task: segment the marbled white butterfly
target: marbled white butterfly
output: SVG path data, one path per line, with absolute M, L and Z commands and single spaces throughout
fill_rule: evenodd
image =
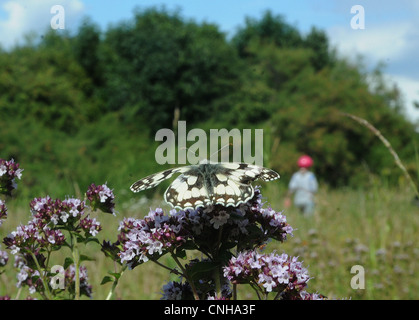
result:
M 164 193 L 164 197 L 165 201 L 175 208 L 184 210 L 189 209 L 194 209 L 211 205 L 233 206 L 235 207 L 250 200 L 254 195 L 254 189 L 250 183 L 258 179 L 265 181 L 272 181 L 281 177 L 278 173 L 270 169 L 245 163 L 230 163 L 226 162 L 214 163 L 207 160 L 203 160 L 197 165 L 192 165 L 176 168 L 169 169 L 158 173 L 153 174 L 135 182 L 130 188 L 133 192 L 137 192 L 155 187 L 163 181 L 170 178 L 177 173 L 181 174 L 174 180 Z

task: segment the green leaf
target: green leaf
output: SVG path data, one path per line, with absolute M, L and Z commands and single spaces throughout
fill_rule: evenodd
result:
M 189 240 L 187 241 L 185 242 L 187 243 L 182 244 L 181 248 L 184 250 L 193 250 L 197 249 L 197 247 L 194 242 L 195 241 Z
M 223 250 L 225 251 L 220 251 L 219 258 L 222 263 L 222 264 L 226 264 L 231 258 L 234 255 L 228 250 Z
M 182 259 L 186 259 L 187 258 L 186 251 L 184 249 L 178 248 L 177 250 L 176 248 L 175 255 L 175 256 Z
M 190 276 L 193 280 L 198 280 L 206 275 L 211 276 L 214 270 L 220 267 L 220 264 L 215 262 L 207 261 L 202 261 L 197 263 L 190 267 L 187 271 Z
M 109 282 L 113 282 L 114 280 L 112 277 L 108 276 L 104 276 L 104 277 L 101 282 L 100 284 L 102 285 L 107 283 Z
M 226 250 L 234 248 L 237 244 L 235 241 L 231 241 L 223 243 L 221 247 L 220 248 L 220 252 L 222 252 Z
M 72 258 L 68 257 L 66 259 L 65 257 L 64 268 L 65 269 L 67 269 L 70 265 L 74 264 L 74 260 Z
M 80 255 L 80 262 L 85 261 L 95 261 L 95 259 L 91 257 L 84 255 Z
M 119 279 L 121 277 L 121 273 L 108 272 L 108 274 L 112 275 L 113 276 L 117 279 Z

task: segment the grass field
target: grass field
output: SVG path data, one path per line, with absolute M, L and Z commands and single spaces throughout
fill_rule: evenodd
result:
M 275 242 L 269 243 L 265 250 L 299 256 L 313 278 L 309 282 L 307 291 L 320 293 L 330 298 L 363 299 L 419 299 L 419 272 L 418 268 L 419 250 L 419 207 L 412 204 L 413 194 L 410 189 L 389 189 L 385 187 L 378 187 L 367 190 L 339 189 L 335 190 L 321 189 L 317 197 L 317 206 L 315 215 L 309 218 L 303 217 L 293 206 L 285 212 L 288 221 L 295 230 L 294 235 L 283 244 Z M 131 270 L 126 270 L 121 278 L 116 291 L 116 299 L 159 299 L 162 286 L 170 279 L 169 273 L 152 262 L 148 262 Z M 90 243 L 87 248 L 82 248 L 82 253 L 92 256 L 96 260 L 83 262 L 87 268 L 94 299 L 105 299 L 112 284 L 99 285 L 102 279 L 108 271 L 114 271 L 114 266 L 111 260 L 105 257 L 96 243 Z M 104 230 L 98 234 L 99 240 L 115 240 L 119 221 L 124 217 L 141 217 L 147 213 L 150 207 L 160 206 L 160 202 L 143 204 L 139 210 L 117 207 L 119 213 L 116 217 L 103 213 L 99 217 Z M 27 223 L 30 214 L 28 208 L 14 208 L 12 200 L 8 204 L 8 217 L 0 228 L 0 235 L 2 239 L 20 223 Z M 13 298 L 19 293 L 16 287 L 16 274 L 13 268 L 13 258 L 10 254 L 10 260 L 0 278 L 0 295 L 7 294 Z M 365 289 L 351 289 L 351 282 L 351 268 L 355 265 L 363 266 L 365 273 Z M 261 192 L 276 211 L 283 207 L 283 192 L 278 192 L 271 188 Z M 254 299 L 253 292 L 248 287 L 239 287 L 239 299 Z M 64 258 L 69 252 L 60 253 L 53 262 L 61 265 Z M 175 266 L 165 255 L 162 259 L 166 265 Z M 27 288 L 19 294 L 20 299 L 27 296 Z

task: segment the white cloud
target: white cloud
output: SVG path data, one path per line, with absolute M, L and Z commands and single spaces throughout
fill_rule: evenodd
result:
M 413 101 L 419 102 L 419 79 L 414 79 L 409 77 L 397 75 L 391 75 L 386 77 L 391 81 L 395 82 L 402 92 L 403 97 L 405 102 L 406 112 L 407 117 L 414 122 L 419 120 L 419 110 L 413 106 Z
M 339 26 L 333 27 L 328 30 L 332 45 L 336 46 L 339 52 L 346 56 L 353 56 L 357 54 L 361 54 L 368 58 L 377 62 L 380 61 L 395 60 L 401 57 L 404 52 L 409 49 L 410 45 L 408 39 L 413 26 L 411 22 L 403 22 L 394 24 L 366 26 L 364 30 L 359 29 L 355 30 L 350 27 L 349 22 L 347 26 Z
M 379 62 L 384 62 L 385 66 L 383 74 L 389 81 L 397 84 L 404 98 L 405 109 L 407 117 L 414 122 L 419 121 L 419 110 L 413 107 L 413 101 L 419 101 L 419 79 L 418 64 L 416 56 L 419 49 L 418 26 L 418 22 L 413 20 L 407 20 L 399 22 L 383 23 L 372 23 L 369 26 L 367 19 L 364 30 L 353 30 L 350 25 L 344 26 L 341 25 L 332 27 L 327 30 L 332 45 L 337 49 L 339 54 L 350 59 L 353 59 L 360 55 L 364 58 L 363 61 L 369 69 L 376 67 Z
M 21 43 L 25 35 L 31 32 L 42 33 L 50 26 L 51 19 L 54 15 L 50 13 L 51 7 L 55 5 L 63 5 L 65 12 L 65 19 L 66 29 L 71 29 L 76 27 L 78 21 L 82 15 L 84 10 L 84 6 L 81 0 L 26 0 L 24 1 L 11 0 L 3 2 L 0 9 L 6 13 L 6 17 L 0 20 L 0 35 L 1 33 L 0 44 L 5 48 L 9 48 L 14 45 Z

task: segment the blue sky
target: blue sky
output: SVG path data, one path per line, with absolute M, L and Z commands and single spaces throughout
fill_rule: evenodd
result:
M 384 71 L 387 78 L 398 85 L 403 93 L 408 117 L 415 121 L 419 121 L 419 110 L 413 108 L 412 101 L 419 99 L 419 1 L 412 0 L 302 0 L 184 0 L 119 0 L 0 0 L 0 44 L 6 49 L 24 40 L 24 35 L 30 32 L 41 34 L 49 27 L 52 16 L 50 10 L 53 5 L 62 5 L 65 10 L 65 28 L 70 31 L 76 31 L 82 18 L 88 16 L 104 30 L 111 24 L 131 19 L 134 8 L 165 5 L 168 10 L 179 8 L 183 17 L 200 22 L 204 21 L 217 24 L 221 30 L 232 36 L 239 26 L 243 26 L 246 16 L 258 18 L 268 9 L 274 13 L 283 15 L 287 22 L 295 26 L 303 33 L 308 32 L 313 25 L 324 30 L 329 36 L 331 43 L 341 55 L 353 59 L 359 54 L 363 55 L 367 65 L 371 68 L 381 61 L 386 64 Z M 354 15 L 350 12 L 353 5 L 362 5 L 365 13 L 365 29 L 352 30 L 350 23 Z

